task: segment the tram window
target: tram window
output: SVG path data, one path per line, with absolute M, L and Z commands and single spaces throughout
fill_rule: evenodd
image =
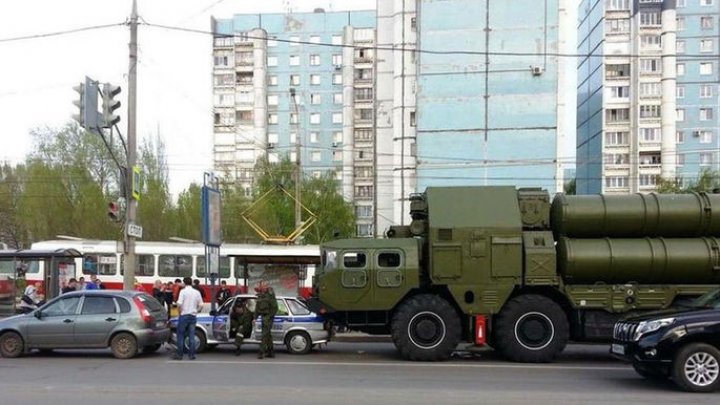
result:
M 400 258 L 400 254 L 395 252 L 383 252 L 378 254 L 378 267 L 391 268 L 399 267 L 401 262 Z
M 192 277 L 192 256 L 188 255 L 159 255 L 159 276 L 164 277 Z
M 136 276 L 155 276 L 155 270 L 154 255 L 136 255 L 137 262 L 136 271 Z M 124 256 L 121 256 L 120 273 L 122 275 L 124 275 Z
M 366 257 L 365 253 L 355 252 L 348 252 L 343 255 L 343 263 L 345 268 L 361 268 L 365 267 L 366 263 Z
M 83 265 L 82 269 L 83 274 L 108 275 L 116 275 L 117 257 L 114 255 L 85 255 L 83 258 Z
M 226 256 L 221 256 L 219 260 L 219 278 L 230 278 L 230 258 Z M 196 266 L 197 270 L 197 277 L 207 277 L 210 275 L 206 272 L 205 265 L 205 256 L 197 256 L 196 258 L 197 262 Z

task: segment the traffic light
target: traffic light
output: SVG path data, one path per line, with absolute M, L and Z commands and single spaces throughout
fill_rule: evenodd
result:
M 73 117 L 84 129 L 94 129 L 98 127 L 97 96 L 97 92 L 98 90 L 97 83 L 88 77 L 85 77 L 85 81 L 77 86 L 72 87 L 79 94 L 78 99 L 73 101 L 73 104 L 78 107 L 78 113 L 73 115 Z
M 103 94 L 102 109 L 102 126 L 105 128 L 111 128 L 120 121 L 120 117 L 114 113 L 120 107 L 121 103 L 119 100 L 115 100 L 115 98 L 121 91 L 121 86 L 115 86 L 109 83 L 105 83 L 103 86 L 102 96 Z
M 119 222 L 122 220 L 120 212 L 120 205 L 116 202 L 109 202 L 108 205 L 108 213 L 107 211 L 108 216 L 111 220 L 115 222 Z

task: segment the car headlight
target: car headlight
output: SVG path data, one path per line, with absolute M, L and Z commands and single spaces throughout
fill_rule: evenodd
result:
M 675 318 L 665 318 L 656 320 L 648 321 L 644 321 L 640 322 L 635 332 L 634 337 L 635 341 L 639 340 L 643 335 L 653 332 L 663 327 L 667 326 L 671 324 L 675 321 Z

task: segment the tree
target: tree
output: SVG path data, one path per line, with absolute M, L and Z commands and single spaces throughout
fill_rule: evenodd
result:
M 284 190 L 294 197 L 295 190 L 294 167 L 290 160 L 286 158 L 278 163 L 270 163 L 265 160 L 260 160 L 256 166 L 256 172 L 254 200 L 256 201 L 270 191 L 272 197 L 259 207 L 252 217 L 267 233 L 281 235 L 288 235 L 296 228 L 295 221 L 295 200 L 282 191 Z M 315 223 L 303 236 L 303 242 L 313 244 L 320 243 L 338 237 L 345 237 L 353 235 L 355 218 L 352 205 L 344 200 L 338 192 L 337 182 L 328 174 L 319 178 L 303 178 L 301 189 L 301 202 L 310 211 L 315 214 L 317 219 Z M 304 213 L 302 218 L 307 219 L 308 215 Z
M 656 189 L 657 193 L 680 193 L 703 192 L 712 192 L 720 187 L 720 172 L 704 169 L 699 174 L 696 180 L 684 185 L 677 179 L 661 179 Z
M 0 168 L 0 242 L 3 242 L 14 248 L 19 248 L 23 247 L 27 244 L 26 235 L 26 231 L 19 217 L 19 205 L 22 192 L 22 184 L 25 173 L 24 166 L 20 165 L 14 167 L 5 162 Z
M 177 234 L 173 220 L 176 216 L 169 191 L 167 162 L 165 155 L 165 147 L 163 141 L 158 137 L 154 142 L 146 139 L 140 147 L 138 163 L 142 171 L 143 186 L 140 200 L 138 204 L 137 223 L 143 227 L 143 240 L 164 240 Z

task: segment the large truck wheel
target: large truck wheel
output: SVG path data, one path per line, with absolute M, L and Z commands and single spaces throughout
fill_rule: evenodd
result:
M 513 361 L 532 363 L 549 362 L 566 347 L 569 335 L 569 326 L 566 314 L 556 302 L 544 296 L 532 294 L 516 296 L 505 304 L 495 321 L 495 347 L 507 358 Z
M 425 294 L 412 297 L 401 304 L 393 316 L 391 327 L 391 332 L 393 341 L 403 358 L 414 361 L 438 361 L 448 359 L 459 343 L 461 326 L 459 317 L 453 307 L 444 299 L 436 295 Z

